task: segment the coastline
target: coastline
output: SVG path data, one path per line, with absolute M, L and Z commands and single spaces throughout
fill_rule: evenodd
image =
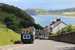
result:
M 35 15 L 38 16 L 53 16 L 60 17 L 64 17 L 75 18 L 75 16 L 66 16 L 54 15 Z

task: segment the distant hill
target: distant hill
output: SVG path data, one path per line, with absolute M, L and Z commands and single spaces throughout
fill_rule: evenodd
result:
M 56 10 L 50 10 L 49 13 L 61 14 L 61 13 L 66 12 L 75 12 L 75 8 L 66 8 L 68 9 Z
M 58 14 L 56 15 L 63 16 L 75 16 L 75 12 L 64 12 L 60 14 Z
M 24 12 L 25 10 L 28 14 L 33 15 L 37 15 L 41 14 L 41 15 L 48 12 L 49 11 L 42 9 L 37 8 L 33 9 L 25 9 Z
M 33 26 L 38 29 L 42 29 L 43 27 L 35 23 L 34 19 L 32 18 L 34 17 L 32 17 L 24 11 L 17 7 L 12 6 L 14 5 L 3 4 L 5 3 L 0 3 L 0 22 L 1 22 L 7 25 L 7 27 L 15 31 L 16 32 L 20 31 L 21 28 L 25 28 L 31 26 Z
M 75 8 L 70 8 L 59 10 L 49 10 L 49 11 L 42 9 L 36 8 L 38 9 L 25 9 L 24 12 L 25 10 L 28 14 L 33 15 L 56 15 L 61 14 L 66 15 L 62 13 L 67 12 L 75 12 Z M 39 12 L 39 10 L 40 10 L 40 11 Z M 75 15 L 74 14 L 74 16 L 75 16 Z

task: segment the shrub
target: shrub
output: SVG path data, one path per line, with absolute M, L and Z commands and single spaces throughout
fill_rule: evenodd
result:
M 68 28 L 67 32 L 68 32 L 74 31 L 74 26 L 71 24 L 67 26 L 67 30 Z
M 57 35 L 57 33 L 54 33 L 50 32 L 50 35 Z
M 62 34 L 68 32 L 75 31 L 75 27 L 71 24 L 67 25 L 69 26 L 63 28 L 60 30 L 60 34 Z M 58 31 L 57 32 L 58 34 Z
M 61 29 L 60 34 L 62 34 L 68 31 L 67 27 L 65 27 Z

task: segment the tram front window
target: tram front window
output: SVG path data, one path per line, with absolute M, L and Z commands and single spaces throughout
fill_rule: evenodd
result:
M 29 34 L 28 31 L 29 30 L 26 30 L 26 34 Z

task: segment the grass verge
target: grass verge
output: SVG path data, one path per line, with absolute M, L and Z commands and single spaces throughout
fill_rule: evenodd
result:
M 13 30 L 9 29 L 0 28 L 0 46 L 9 45 L 14 44 L 15 41 L 21 41 L 21 38 L 20 40 L 21 36 L 21 35 L 14 32 Z M 9 31 L 6 31 L 7 30 Z

